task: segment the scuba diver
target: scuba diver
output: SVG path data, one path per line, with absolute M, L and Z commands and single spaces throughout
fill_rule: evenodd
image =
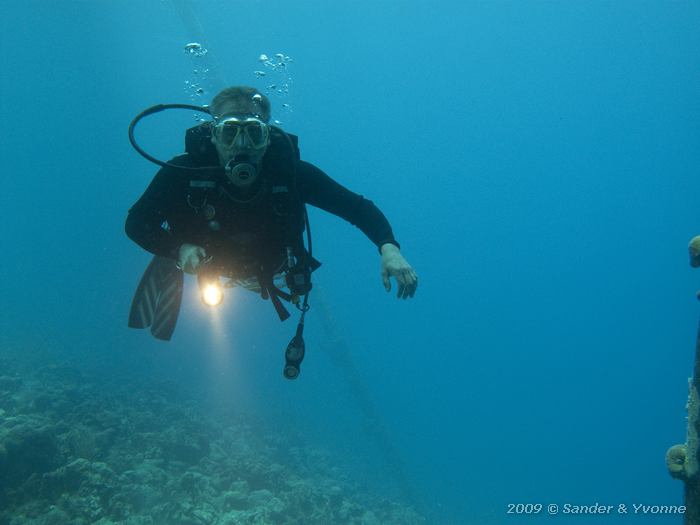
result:
M 296 379 L 304 355 L 303 328 L 311 284 L 311 273 L 321 265 L 312 255 L 311 235 L 305 204 L 310 204 L 342 218 L 359 228 L 378 247 L 381 258 L 381 277 L 387 293 L 391 288 L 390 277 L 397 281 L 398 297 L 404 299 L 414 297 L 418 280 L 416 273 L 403 256 L 387 219 L 373 202 L 344 188 L 311 163 L 301 160 L 296 137 L 270 124 L 270 103 L 267 97 L 251 87 L 233 86 L 218 93 L 208 107 L 173 104 L 155 106 L 140 113 L 129 126 L 129 140 L 139 153 L 161 167 L 143 195 L 129 210 L 125 226 L 126 234 L 137 244 L 154 255 L 139 284 L 132 302 L 129 320 L 129 327 L 150 329 L 153 336 L 163 340 L 171 339 L 180 309 L 185 273 L 196 274 L 204 304 L 215 305 L 222 300 L 222 287 L 241 286 L 271 300 L 281 320 L 290 317 L 281 300 L 294 304 L 302 313 L 297 330 L 285 353 L 284 377 Z M 134 141 L 134 129 L 140 118 L 171 108 L 190 109 L 209 113 L 213 119 L 186 130 L 185 153 L 165 163 L 149 155 Z

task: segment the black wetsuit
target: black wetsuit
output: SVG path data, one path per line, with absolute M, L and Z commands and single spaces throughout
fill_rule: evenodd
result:
M 147 251 L 157 255 L 177 259 L 179 247 L 184 243 L 203 246 L 214 256 L 238 257 L 243 255 L 247 245 L 265 242 L 270 236 L 260 235 L 255 228 L 264 221 L 260 210 L 254 206 L 234 203 L 227 195 L 212 190 L 204 197 L 192 198 L 192 172 L 166 167 L 159 171 L 143 195 L 128 212 L 125 228 L 128 236 Z M 398 245 L 386 218 L 373 202 L 343 187 L 315 166 L 302 160 L 293 160 L 296 164 L 296 187 L 301 201 L 336 215 L 355 225 L 379 248 L 386 243 Z M 189 163 L 185 155 L 170 161 L 176 163 Z M 216 230 L 211 226 L 212 222 L 216 222 Z

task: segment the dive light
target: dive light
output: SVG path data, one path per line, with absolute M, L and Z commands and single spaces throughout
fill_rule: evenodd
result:
M 223 299 L 223 289 L 219 281 L 218 276 L 207 275 L 205 272 L 198 274 L 198 282 L 201 300 L 206 306 L 215 307 L 222 303 Z

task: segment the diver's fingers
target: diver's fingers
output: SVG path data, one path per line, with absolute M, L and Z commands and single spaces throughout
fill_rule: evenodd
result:
M 191 256 L 187 256 L 184 260 L 183 269 L 186 273 L 190 273 L 191 274 L 195 273 L 196 267 L 195 261 L 193 257 Z
M 406 275 L 405 270 L 400 270 L 398 274 L 397 275 L 397 280 L 400 280 L 401 283 L 400 292 L 398 297 L 401 299 L 405 299 L 408 283 L 406 279 Z
M 203 247 L 199 246 L 198 245 L 195 255 L 195 269 L 197 269 L 201 266 L 206 262 L 206 251 Z
M 206 251 L 203 247 L 189 244 L 184 244 L 180 247 L 179 254 L 179 258 L 178 263 L 184 271 L 191 274 L 195 273 L 201 264 L 203 259 L 206 255 Z
M 404 292 L 403 299 L 407 299 L 411 296 L 414 285 L 414 282 L 411 273 L 411 269 L 404 269 L 403 274 L 404 280 L 406 284 Z
M 390 293 L 391 287 L 391 283 L 389 278 L 389 274 L 386 268 L 382 268 L 381 272 L 381 276 L 385 290 Z
M 406 281 L 404 277 L 404 275 L 402 271 L 395 273 L 395 276 L 398 286 L 397 298 L 403 298 L 406 287 Z
M 192 257 L 190 261 L 193 273 L 197 272 L 200 268 L 202 265 L 202 260 L 203 260 L 199 253 L 195 253 Z
M 408 293 L 408 297 L 412 298 L 415 294 L 418 284 L 418 277 L 414 270 L 410 270 L 409 272 L 410 284 Z

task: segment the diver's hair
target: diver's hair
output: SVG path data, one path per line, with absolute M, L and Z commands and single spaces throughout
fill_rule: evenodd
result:
M 220 112 L 225 105 L 231 105 L 243 112 L 248 112 L 252 109 L 263 121 L 268 122 L 270 118 L 270 101 L 266 96 L 254 88 L 246 86 L 234 86 L 225 89 L 218 93 L 213 99 L 210 105 L 210 113 L 216 118 L 222 115 Z

